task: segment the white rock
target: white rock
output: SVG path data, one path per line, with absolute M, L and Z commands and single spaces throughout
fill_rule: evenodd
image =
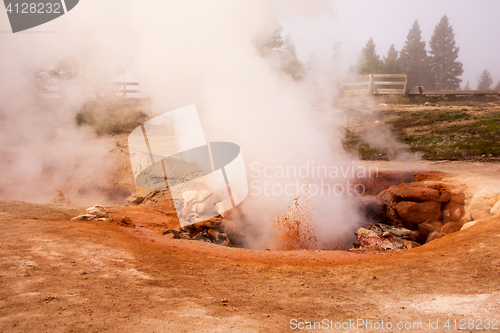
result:
M 486 218 L 491 216 L 491 210 L 494 205 L 499 201 L 500 197 L 500 193 L 493 192 L 487 191 L 482 191 L 475 194 L 472 199 L 468 208 L 468 210 L 471 214 L 472 220 L 477 220 Z
M 187 191 L 182 194 L 184 201 L 184 206 L 182 212 L 182 216 L 185 216 L 187 218 L 192 213 L 199 215 L 210 214 L 214 214 L 216 211 L 216 204 L 221 201 L 216 194 L 212 194 L 208 191 L 204 189 L 197 191 L 191 190 Z
M 86 213 L 92 215 L 93 215 L 98 218 L 108 218 L 109 216 L 108 212 L 107 211 L 103 206 L 99 205 L 95 205 L 92 207 L 87 208 Z
M 472 222 L 468 222 L 463 225 L 460 230 L 464 230 L 469 228 L 477 223 L 477 221 L 470 221 Z
M 206 200 L 210 194 L 210 192 L 204 189 L 198 191 L 192 190 L 183 192 L 182 196 L 184 200 L 185 204 L 186 203 L 194 199 L 197 202 L 202 202 Z
M 499 201 L 491 208 L 490 213 L 492 216 L 500 214 L 500 201 Z
M 75 221 L 90 221 L 95 219 L 96 217 L 95 215 L 89 214 L 85 214 L 74 217 L 70 220 Z

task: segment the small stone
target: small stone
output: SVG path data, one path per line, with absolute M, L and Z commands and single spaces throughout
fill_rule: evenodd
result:
M 430 234 L 429 235 L 426 241 L 426 243 L 430 242 L 436 239 L 441 238 L 447 235 L 443 233 L 441 233 L 438 229 Z
M 138 205 L 144 201 L 145 199 L 145 197 L 144 196 L 132 195 L 125 199 L 125 205 Z
M 460 230 L 461 226 L 459 223 L 449 222 L 450 223 L 446 223 L 440 230 L 441 233 L 448 234 L 456 232 Z
M 211 228 L 213 229 L 208 229 L 208 233 L 212 239 L 217 239 L 220 233 L 217 229 L 215 229 Z
M 45 303 L 49 303 L 50 301 L 55 300 L 58 298 L 54 296 L 45 296 L 44 301 Z
M 131 219 L 130 217 L 124 217 L 120 220 L 119 224 L 125 227 L 135 227 L 135 225 Z
M 203 227 L 207 229 L 220 229 L 222 224 L 222 219 L 219 217 L 215 217 L 208 220 L 206 220 L 196 224 L 198 226 Z
M 210 240 L 210 236 L 209 235 L 206 231 L 201 231 L 203 232 L 200 232 L 191 239 L 195 240 Z
M 180 232 L 182 233 L 179 233 L 179 239 L 191 240 L 191 236 L 190 238 L 189 233 L 184 232 Z
M 477 223 L 477 221 L 470 221 L 472 222 L 468 222 L 464 224 L 461 228 L 461 230 L 465 230 L 471 227 Z
M 440 229 L 443 225 L 441 222 L 425 222 L 418 225 L 419 236 L 418 241 L 421 243 L 425 243 L 429 235 L 430 234 L 435 231 Z
M 226 233 L 218 232 L 213 239 L 213 242 L 216 244 L 224 246 L 230 246 L 230 241 Z M 212 236 L 212 234 L 216 234 L 214 233 L 213 233 L 209 235 Z
M 397 237 L 407 239 L 414 240 L 419 236 L 419 232 L 418 231 L 414 231 L 404 228 L 392 227 L 390 227 L 385 229 L 384 233 L 381 235 L 384 237 L 388 237 L 389 234 L 395 237 Z M 383 224 L 378 224 L 379 226 L 383 226 Z
M 410 249 L 412 249 L 420 246 L 422 245 L 414 241 L 408 241 L 408 239 L 405 243 L 405 248 L 409 250 Z
M 490 213 L 492 216 L 500 214 L 500 201 L 496 202 L 494 206 L 491 208 Z
M 81 275 L 86 275 L 87 274 L 84 270 L 80 270 L 79 273 Z
M 91 221 L 95 219 L 97 217 L 94 215 L 88 214 L 84 214 L 75 217 L 70 220 L 73 221 Z
M 170 236 L 170 238 L 180 239 L 179 238 L 179 232 L 175 230 L 171 229 L 165 231 L 161 233 L 166 236 Z

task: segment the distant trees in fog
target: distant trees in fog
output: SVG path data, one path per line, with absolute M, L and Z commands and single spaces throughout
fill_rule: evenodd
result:
M 482 72 L 478 80 L 478 83 L 477 90 L 490 90 L 492 89 L 493 81 L 489 71 L 485 68 Z
M 304 68 L 303 64 L 300 61 L 297 56 L 295 47 L 289 35 L 282 36 L 283 27 L 278 23 L 275 28 L 267 34 L 261 36 L 253 42 L 261 56 L 270 60 L 274 67 L 295 79 L 299 79 L 303 76 Z
M 455 45 L 453 29 L 449 24 L 446 14 L 437 25 L 429 43 L 430 51 L 426 51 L 426 43 L 422 40 L 420 27 L 417 20 L 414 22 L 409 32 L 404 46 L 400 52 L 396 51 L 394 45 L 391 46 L 386 57 L 381 60 L 375 52 L 375 43 L 371 37 L 368 42 L 361 52 L 361 56 L 357 68 L 357 74 L 373 74 L 377 73 L 388 74 L 406 73 L 408 76 L 408 86 L 413 89 L 417 86 L 424 86 L 428 89 L 447 89 L 452 90 L 459 89 L 461 80 L 460 77 L 463 73 L 463 64 L 457 60 L 460 48 Z
M 358 65 L 358 73 L 362 75 L 365 74 L 373 74 L 380 73 L 381 67 L 381 61 L 379 57 L 376 52 L 376 47 L 374 42 L 371 36 L 363 50 L 362 48 L 360 61 Z
M 449 24 L 446 14 L 437 25 L 432 36 L 429 44 L 430 48 L 430 63 L 429 63 L 431 75 L 434 82 L 433 88 L 440 90 L 455 90 L 459 88 L 462 80 L 459 78 L 463 73 L 463 64 L 457 60 L 460 48 L 455 45 L 453 29 Z
M 362 49 L 359 60 L 356 64 L 352 64 L 349 71 L 360 75 L 369 74 L 408 74 L 408 88 L 413 90 L 417 86 L 424 86 L 426 90 L 434 89 L 439 90 L 459 90 L 463 71 L 463 63 L 457 60 L 460 48 L 456 46 L 455 35 L 446 14 L 436 26 L 429 42 L 430 51 L 426 51 L 426 42 L 422 40 L 422 34 L 419 24 L 416 19 L 409 31 L 403 47 L 399 52 L 392 43 L 386 55 L 381 58 L 377 53 L 375 41 L 370 37 L 366 44 Z M 300 79 L 305 76 L 306 68 L 298 58 L 295 47 L 289 35 L 283 35 L 283 28 L 278 22 L 274 29 L 256 39 L 254 43 L 260 55 L 270 61 L 275 69 L 295 79 Z M 478 80 L 477 90 L 491 90 L 494 83 L 489 71 L 485 68 Z M 334 63 L 338 64 L 340 60 L 340 43 L 336 43 L 333 48 L 334 54 Z M 469 80 L 463 90 L 471 90 Z M 500 90 L 500 80 L 493 89 Z M 315 62 L 311 60 L 308 64 Z
M 421 40 L 421 31 L 417 20 L 415 20 L 407 36 L 407 39 L 403 48 L 401 51 L 400 58 L 401 65 L 404 73 L 408 75 L 408 87 L 413 88 L 416 86 L 423 86 L 428 87 L 433 85 L 431 74 L 429 68 L 429 57 L 425 48 L 426 42 Z
M 399 57 L 399 53 L 395 48 L 394 44 L 391 44 L 391 45 L 388 52 L 386 56 L 384 56 L 381 66 L 381 72 L 385 74 L 401 74 L 403 70 L 402 69 L 401 63 Z

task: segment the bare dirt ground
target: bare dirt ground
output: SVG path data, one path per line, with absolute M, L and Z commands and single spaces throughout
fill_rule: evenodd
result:
M 224 247 L 201 242 L 172 239 L 162 236 L 161 231 L 177 224 L 172 205 L 129 207 L 119 206 L 107 207 L 111 216 L 110 221 L 74 222 L 69 219 L 83 212 L 85 207 L 67 207 L 0 200 L 0 332 L 285 332 L 302 327 L 307 328 L 307 322 L 323 321 L 322 327 L 345 332 L 450 332 L 462 327 L 468 332 L 499 331 L 493 329 L 494 319 L 500 320 L 500 215 L 482 220 L 472 227 L 403 253 L 363 254 L 340 251 L 259 251 Z M 407 164 L 403 163 L 371 162 L 383 169 L 421 169 L 447 171 L 448 181 L 465 182 L 475 191 L 485 185 L 497 186 L 500 181 L 499 164 L 459 162 Z M 125 215 L 132 220 L 133 224 L 119 223 Z M 429 321 L 437 325 L 437 331 L 429 328 Z M 301 331 L 320 331 L 317 323 L 316 329 L 305 329 Z M 449 329 L 444 326 L 449 318 Z M 393 328 L 387 329 L 389 321 Z

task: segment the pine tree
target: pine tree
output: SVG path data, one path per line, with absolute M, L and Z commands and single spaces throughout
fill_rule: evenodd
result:
M 287 35 L 284 40 L 284 46 L 282 56 L 281 67 L 282 71 L 288 74 L 294 78 L 298 79 L 302 78 L 304 66 L 299 60 L 297 56 L 295 47 L 289 35 Z
M 430 67 L 435 83 L 435 88 L 438 89 L 454 90 L 459 88 L 461 80 L 459 77 L 463 74 L 463 62 L 457 61 L 459 49 L 455 44 L 453 29 L 449 24 L 446 14 L 437 25 L 432 36 L 429 44 L 430 46 Z
M 361 57 L 359 61 L 357 73 L 361 75 L 366 74 L 375 74 L 380 72 L 380 67 L 381 63 L 380 58 L 376 53 L 376 47 L 374 42 L 371 36 L 366 45 L 361 52 Z
M 279 24 L 277 24 L 272 31 L 259 37 L 254 43 L 259 53 L 262 57 L 266 57 L 280 53 L 283 46 L 284 46 L 284 42 L 281 32 L 282 34 L 283 27 Z
M 295 79 L 299 79 L 303 76 L 304 67 L 297 56 L 295 47 L 288 34 L 284 39 L 282 35 L 283 27 L 279 24 L 277 24 L 274 29 L 267 34 L 260 36 L 254 43 L 260 55 L 270 61 L 275 68 L 291 76 Z
M 412 28 L 410 29 L 404 46 L 400 53 L 400 63 L 404 73 L 408 74 L 408 88 L 413 89 L 417 86 L 425 86 L 430 89 L 433 84 L 429 71 L 427 51 L 425 49 L 425 42 L 421 40 L 421 32 L 417 19 L 413 24 Z
M 464 88 L 464 90 L 471 90 L 470 84 L 468 79 Z
M 491 90 L 491 86 L 493 85 L 493 80 L 491 76 L 489 71 L 485 68 L 479 78 L 478 83 L 477 90 Z
M 400 63 L 400 60 L 398 56 L 398 52 L 395 48 L 394 44 L 392 44 L 389 49 L 387 56 L 384 57 L 381 68 L 381 72 L 384 74 L 399 74 L 403 73 Z

